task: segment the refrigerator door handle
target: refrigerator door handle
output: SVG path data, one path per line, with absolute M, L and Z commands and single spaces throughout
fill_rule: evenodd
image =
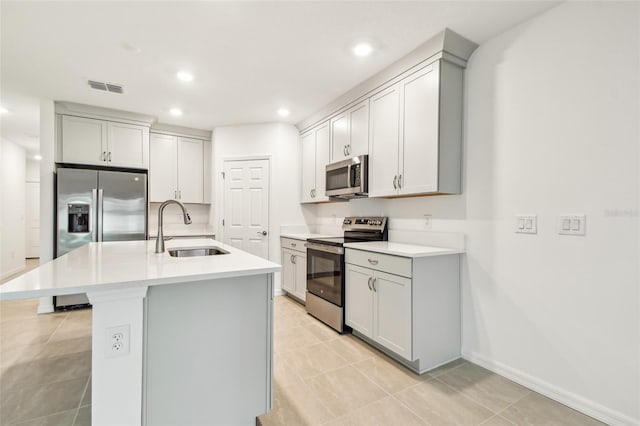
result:
M 103 201 L 103 189 L 98 189 L 98 197 L 97 220 L 97 241 L 102 243 L 103 237 L 103 208 L 104 210 Z
M 92 189 L 92 206 L 93 212 L 92 217 L 97 217 L 98 209 L 98 204 L 97 189 L 93 188 L 95 189 Z M 97 241 L 97 234 L 98 236 L 97 228 L 97 223 L 93 222 L 95 223 L 91 223 L 92 242 L 93 241 Z

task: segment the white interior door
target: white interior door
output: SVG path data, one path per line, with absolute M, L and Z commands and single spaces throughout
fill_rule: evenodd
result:
M 40 182 L 27 182 L 26 185 L 26 240 L 26 258 L 39 258 L 40 242 L 40 196 Z
M 267 259 L 269 254 L 269 212 L 269 160 L 265 159 L 258 160 L 228 160 L 224 162 L 224 213 L 223 222 L 225 243 Z

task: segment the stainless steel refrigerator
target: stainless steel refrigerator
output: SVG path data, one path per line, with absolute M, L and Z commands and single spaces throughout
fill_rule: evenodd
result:
M 147 239 L 147 177 L 146 173 L 59 167 L 57 171 L 56 188 L 57 197 L 56 258 L 90 242 L 142 240 Z M 89 303 L 85 294 L 54 297 L 54 304 L 57 310 Z

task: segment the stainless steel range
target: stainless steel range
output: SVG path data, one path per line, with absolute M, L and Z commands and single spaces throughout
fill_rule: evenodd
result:
M 344 231 L 344 237 L 309 239 L 307 243 L 307 283 L 306 306 L 307 312 L 341 333 L 349 331 L 344 322 L 345 274 L 344 243 L 352 242 L 383 241 L 388 240 L 387 217 L 345 217 L 342 227 Z

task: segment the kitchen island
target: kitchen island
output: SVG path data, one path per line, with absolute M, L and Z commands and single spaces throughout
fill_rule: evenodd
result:
M 167 240 L 167 253 L 155 254 L 153 241 L 90 243 L 0 286 L 0 300 L 62 295 L 86 292 L 93 306 L 92 325 L 92 425 L 148 425 L 255 424 L 255 416 L 270 410 L 272 398 L 272 345 L 273 273 L 281 270 L 279 265 L 213 240 L 203 239 Z M 228 254 L 197 257 L 171 257 L 168 252 L 174 247 L 217 246 Z

